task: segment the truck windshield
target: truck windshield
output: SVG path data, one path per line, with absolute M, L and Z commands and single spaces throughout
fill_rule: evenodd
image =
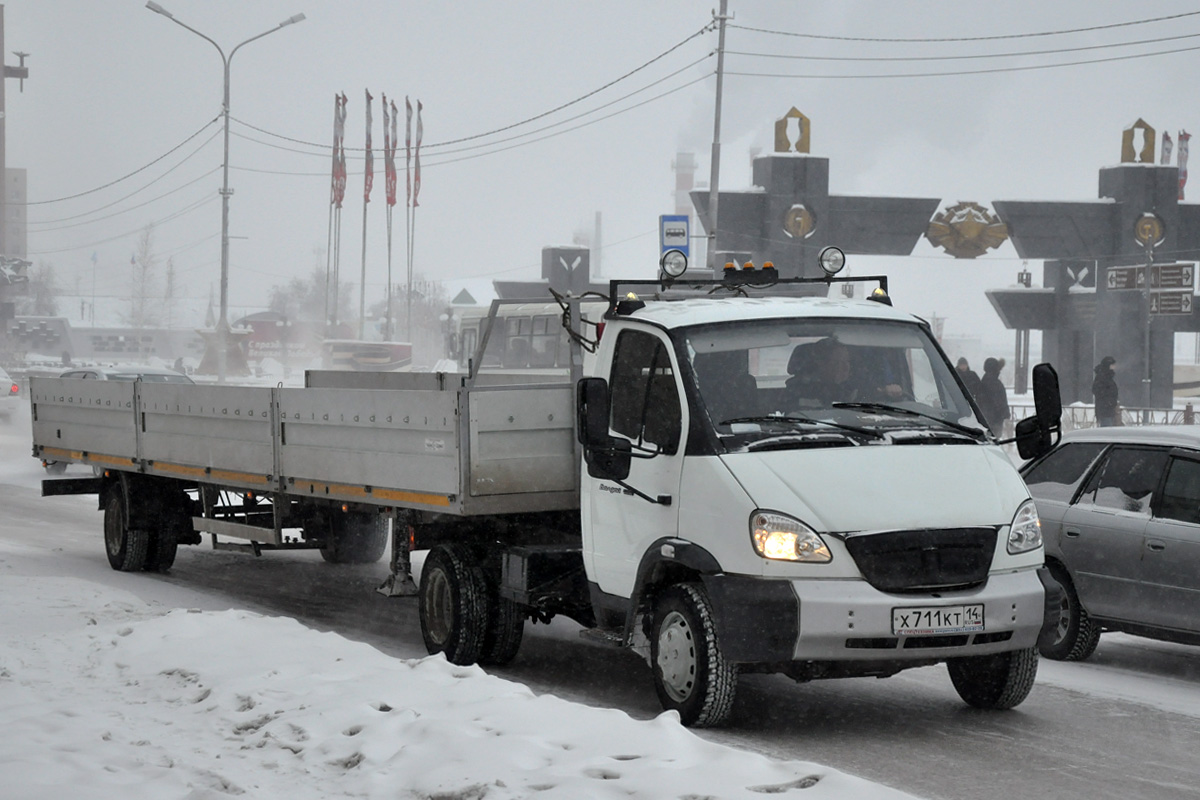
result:
M 880 433 L 895 433 L 886 441 L 916 441 L 915 435 L 969 439 L 981 437 L 983 428 L 949 366 L 925 329 L 914 323 L 855 319 L 783 319 L 723 323 L 686 328 L 682 333 L 696 391 L 703 412 L 719 437 L 734 437 L 741 445 L 760 439 L 803 434 L 826 445 L 831 438 L 850 444 L 877 442 L 886 438 Z

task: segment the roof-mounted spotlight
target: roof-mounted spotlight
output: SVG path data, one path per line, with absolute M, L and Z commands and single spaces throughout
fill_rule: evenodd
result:
M 688 258 L 681 250 L 675 249 L 669 249 L 663 253 L 660 259 L 660 266 L 664 275 L 669 278 L 674 279 L 681 277 L 686 271 L 688 264 Z
M 839 248 L 832 246 L 828 246 L 821 251 L 818 258 L 819 265 L 828 277 L 832 277 L 840 272 L 845 267 L 845 255 Z

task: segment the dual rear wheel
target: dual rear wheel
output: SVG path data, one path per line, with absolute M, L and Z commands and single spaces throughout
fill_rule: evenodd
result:
M 509 663 L 517 656 L 523 637 L 525 613 L 521 606 L 499 595 L 498 587 L 486 577 L 482 566 L 467 547 L 456 545 L 440 545 L 428 552 L 422 571 L 418 597 L 422 636 L 428 652 L 432 654 L 443 653 L 450 663 L 463 665 L 474 664 L 501 666 Z

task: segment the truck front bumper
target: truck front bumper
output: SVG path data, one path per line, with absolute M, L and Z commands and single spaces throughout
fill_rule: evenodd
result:
M 924 662 L 1022 649 L 1035 646 L 1046 617 L 1045 591 L 1036 569 L 990 575 L 985 585 L 966 591 L 908 594 L 882 593 L 863 580 L 786 580 L 730 575 L 705 576 L 704 582 L 714 608 L 719 641 L 726 658 L 737 663 L 916 661 Z M 938 635 L 895 635 L 892 626 L 894 608 L 958 606 L 972 604 L 984 605 L 984 631 Z

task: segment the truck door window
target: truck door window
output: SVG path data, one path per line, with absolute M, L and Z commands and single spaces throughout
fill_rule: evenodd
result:
M 657 337 L 641 331 L 623 331 L 617 341 L 610 379 L 611 395 L 611 428 L 637 443 L 661 448 L 667 455 L 676 452 L 681 432 L 681 413 L 674 371 L 667 348 Z

